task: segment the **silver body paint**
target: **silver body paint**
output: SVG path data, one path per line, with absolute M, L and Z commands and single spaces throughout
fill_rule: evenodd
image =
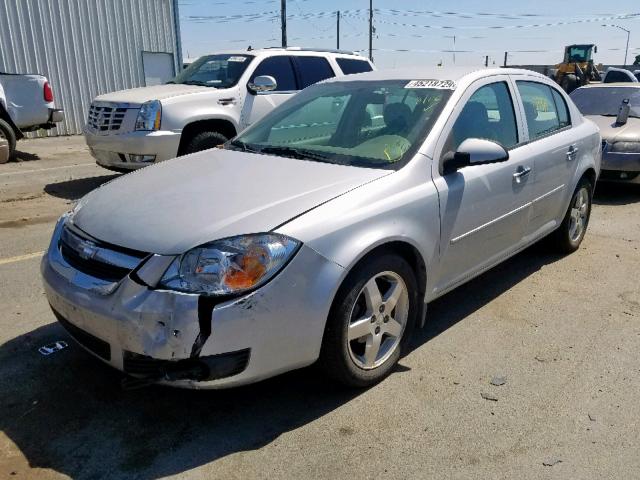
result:
M 426 266 L 425 304 L 528 246 L 560 225 L 577 182 L 591 168 L 597 177 L 600 167 L 600 137 L 596 125 L 583 118 L 565 94 L 573 126 L 529 143 L 524 112 L 513 80 L 524 79 L 555 85 L 534 72 L 505 69 L 466 72 L 442 70 L 404 72 L 374 72 L 352 76 L 342 80 L 437 79 L 456 81 L 457 87 L 416 155 L 399 171 L 348 167 L 233 151 L 212 150 L 157 165 L 105 185 L 88 196 L 71 220 L 75 226 L 101 241 L 154 254 L 138 273 L 148 288 L 128 277 L 115 285 L 99 285 L 71 267 L 59 253 L 58 240 L 64 219 L 59 223 L 41 268 L 50 304 L 71 323 L 110 343 L 113 367 L 122 368 L 121 349 L 161 359 L 187 358 L 198 333 L 197 296 L 154 288 L 171 258 L 205 242 L 233 235 L 273 231 L 301 240 L 302 247 L 278 276 L 252 293 L 215 305 L 210 318 L 212 332 L 202 349 L 201 356 L 250 348 L 248 368 L 236 376 L 207 382 L 184 381 L 171 383 L 196 388 L 218 388 L 252 382 L 313 363 L 318 357 L 326 320 L 336 291 L 354 265 L 377 246 L 400 242 L 415 248 Z M 477 87 L 493 81 L 507 81 L 514 99 L 520 144 L 510 150 L 507 162 L 467 167 L 452 175 L 441 176 L 439 163 L 445 138 L 463 105 Z M 512 176 L 521 164 L 531 168 L 531 174 L 521 183 Z M 578 149 L 577 155 L 566 155 L 569 145 Z

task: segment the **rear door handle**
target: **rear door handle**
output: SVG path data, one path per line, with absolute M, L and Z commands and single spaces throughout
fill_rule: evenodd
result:
M 517 170 L 513 175 L 513 178 L 517 181 L 515 182 L 519 183 L 528 176 L 531 171 L 531 167 L 527 167 L 519 166 Z
M 568 160 L 574 160 L 578 151 L 578 148 L 572 145 L 573 146 L 570 146 L 566 154 Z

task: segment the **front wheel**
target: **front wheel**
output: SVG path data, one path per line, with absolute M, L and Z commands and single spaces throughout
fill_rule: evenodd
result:
M 189 154 L 217 147 L 228 141 L 227 137 L 218 132 L 208 131 L 204 131 L 197 134 L 191 138 L 186 147 L 184 153 Z
M 381 381 L 391 372 L 406 348 L 414 326 L 418 304 L 418 287 L 413 270 L 403 258 L 394 254 L 385 254 L 359 265 L 347 278 L 337 294 L 328 319 L 322 346 L 320 362 L 327 374 L 343 384 L 353 387 L 366 387 Z
M 576 188 L 562 223 L 558 229 L 551 236 L 557 250 L 563 253 L 572 253 L 578 249 L 585 235 L 590 217 L 592 203 L 593 187 L 588 180 L 582 179 Z

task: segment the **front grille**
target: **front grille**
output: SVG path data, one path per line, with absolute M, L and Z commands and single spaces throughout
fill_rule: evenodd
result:
M 52 310 L 58 321 L 77 342 L 90 351 L 107 361 L 111 360 L 110 346 L 107 342 L 96 337 L 76 326 L 72 324 L 53 308 Z
M 121 128 L 127 109 L 119 107 L 96 104 L 91 104 L 87 121 L 90 128 L 96 131 L 100 132 L 117 131 Z
M 118 282 L 128 275 L 133 269 L 137 267 L 148 254 L 146 253 L 114 246 L 89 237 L 80 232 L 76 228 L 72 229 L 68 226 L 64 226 L 59 243 L 60 252 L 67 263 L 78 271 L 95 278 L 111 282 Z
M 246 369 L 250 356 L 250 349 L 242 350 L 215 355 L 178 360 L 162 360 L 127 351 L 123 355 L 123 368 L 125 372 L 132 375 L 149 379 L 166 379 L 170 380 L 191 379 L 200 381 L 217 379 L 229 377 L 240 373 Z

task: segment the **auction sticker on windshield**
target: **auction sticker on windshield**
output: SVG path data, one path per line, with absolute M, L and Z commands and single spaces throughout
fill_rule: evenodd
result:
M 232 56 L 227 60 L 230 62 L 242 62 L 246 61 L 247 58 L 242 56 Z
M 444 80 L 429 79 L 425 80 L 413 80 L 406 84 L 404 88 L 421 88 L 444 89 L 450 89 L 452 90 L 456 88 L 456 83 L 451 80 Z

